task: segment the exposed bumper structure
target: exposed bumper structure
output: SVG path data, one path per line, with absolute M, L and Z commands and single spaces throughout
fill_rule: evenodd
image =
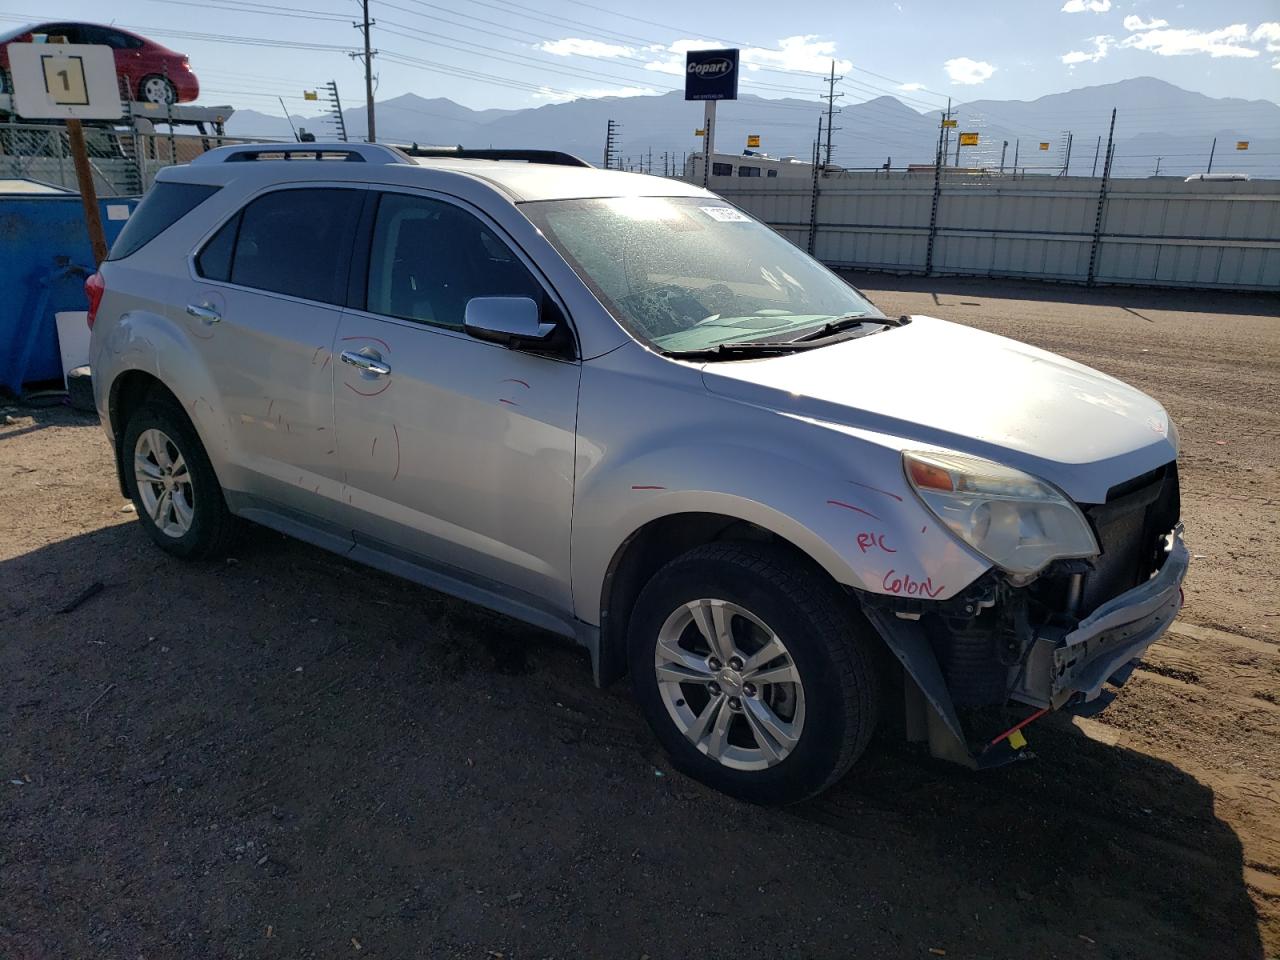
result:
M 1182 586 L 1190 561 L 1180 523 L 1165 539 L 1165 559 L 1154 577 L 1108 600 L 1070 629 L 1046 627 L 1037 630 L 1023 656 L 1010 669 L 1009 699 L 1043 709 L 1093 713 L 1109 700 L 1102 687 L 1109 682 L 1117 686 L 1124 682 L 1143 653 L 1165 633 L 1182 607 Z M 934 649 L 918 614 L 906 619 L 873 605 L 863 610 L 908 673 L 907 726 L 909 739 L 928 741 L 933 755 L 975 767 L 992 765 L 993 760 L 973 750 L 973 738 L 967 736 Z
M 1037 637 L 1025 670 L 1026 681 L 1012 692 L 1013 698 L 1035 706 L 1059 709 L 1070 701 L 1091 701 L 1098 697 L 1107 681 L 1116 676 L 1117 686 L 1128 674 L 1123 671 L 1165 633 L 1182 606 L 1182 585 L 1190 560 L 1180 525 L 1169 535 L 1168 557 L 1154 578 L 1104 603 L 1063 637 Z

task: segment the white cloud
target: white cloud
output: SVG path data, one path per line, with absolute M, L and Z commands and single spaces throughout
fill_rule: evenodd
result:
M 1115 43 L 1114 37 L 1107 35 L 1098 35 L 1089 39 L 1095 45 L 1092 52 L 1079 50 L 1071 51 L 1060 57 L 1061 62 L 1069 66 L 1073 66 L 1080 63 L 1089 62 L 1098 62 L 1106 56 L 1109 50 Z
M 983 83 L 993 75 L 997 68 L 989 63 L 982 61 L 976 61 L 967 57 L 960 57 L 947 60 L 943 65 L 949 77 L 953 83 L 967 85 L 975 85 Z
M 1123 25 L 1126 30 L 1131 31 L 1149 30 L 1167 26 L 1169 21 L 1153 17 L 1149 22 L 1144 22 L 1139 15 L 1127 15 L 1123 21 Z
M 1250 38 L 1253 42 L 1266 41 L 1265 49 L 1269 52 L 1280 52 L 1280 22 L 1267 22 L 1259 25 L 1253 32 Z
M 1217 30 L 1201 31 L 1194 29 L 1157 29 L 1133 34 L 1123 41 L 1122 46 L 1150 51 L 1162 56 L 1177 56 L 1204 53 L 1214 58 L 1225 57 L 1253 58 L 1259 56 L 1259 51 L 1239 45 L 1248 40 L 1249 34 L 1247 24 L 1235 24 Z
M 917 82 L 907 82 L 899 85 L 899 89 L 906 92 L 914 92 L 924 89 L 924 84 Z
M 1071 13 L 1091 12 L 1100 13 L 1108 12 L 1112 6 L 1112 0 L 1067 0 L 1060 12 Z
M 536 99 L 553 103 L 563 103 L 578 99 L 596 99 L 608 97 L 621 97 L 652 96 L 660 92 L 652 88 L 637 86 L 625 86 L 614 88 L 602 88 L 580 89 L 569 91 L 558 91 L 543 87 L 531 95 Z
M 547 41 L 537 45 L 542 51 L 560 56 L 580 55 L 598 57 L 612 57 L 633 56 L 636 51 L 630 47 L 602 42 L 596 40 L 571 37 L 553 41 Z
M 848 72 L 852 67 L 852 61 L 836 58 L 836 45 L 834 41 L 818 39 L 817 35 L 798 35 L 778 40 L 778 49 L 747 47 L 741 49 L 740 62 L 749 71 L 757 71 L 762 67 L 793 71 L 828 73 L 834 60 L 837 73 Z M 685 69 L 685 55 L 689 50 L 712 49 L 728 46 L 720 41 L 700 39 L 679 39 L 665 48 L 660 48 L 666 55 L 645 64 L 645 69 L 668 74 L 683 76 Z

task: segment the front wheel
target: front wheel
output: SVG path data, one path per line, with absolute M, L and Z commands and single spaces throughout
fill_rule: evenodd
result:
M 661 569 L 639 596 L 629 630 L 630 669 L 635 693 L 653 730 L 680 770 L 723 792 L 756 803 L 789 803 L 818 793 L 841 777 L 864 750 L 877 721 L 878 699 L 875 665 L 864 637 L 836 587 L 788 553 L 765 544 L 718 543 L 696 548 Z

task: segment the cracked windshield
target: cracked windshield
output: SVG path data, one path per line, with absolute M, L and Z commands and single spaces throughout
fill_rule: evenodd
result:
M 607 308 L 635 335 L 667 352 L 699 350 L 746 342 L 786 342 L 815 332 L 829 322 L 863 316 L 873 320 L 883 316 L 867 300 L 779 235 L 723 201 L 706 198 L 638 197 L 528 203 L 521 208 L 554 244 Z

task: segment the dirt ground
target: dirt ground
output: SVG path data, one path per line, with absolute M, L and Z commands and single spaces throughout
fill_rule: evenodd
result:
M 1182 428 L 1183 515 L 1195 555 L 1182 618 L 1099 720 L 1046 719 L 1028 732 L 1036 760 L 980 775 L 932 761 L 886 739 L 876 743 L 850 776 L 821 799 L 783 810 L 749 808 L 674 774 L 658 751 L 624 686 L 594 690 L 584 654 L 556 639 L 259 529 L 246 535 L 232 561 L 188 566 L 157 552 L 122 506 L 105 437 L 91 418 L 65 410 L 10 409 L 0 432 L 0 958 L 467 957 L 646 957 L 1251 958 L 1280 956 L 1280 339 L 1277 298 L 865 276 L 854 278 L 887 312 L 929 313 L 1030 341 L 1121 376 L 1162 400 Z M 96 580 L 106 588 L 66 615 L 55 611 Z

